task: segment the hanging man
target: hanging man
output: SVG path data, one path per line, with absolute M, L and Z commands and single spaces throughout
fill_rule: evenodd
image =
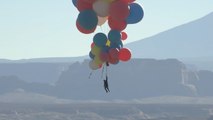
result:
M 106 75 L 106 80 L 104 80 L 104 86 L 106 93 L 110 92 L 108 84 L 108 77 Z

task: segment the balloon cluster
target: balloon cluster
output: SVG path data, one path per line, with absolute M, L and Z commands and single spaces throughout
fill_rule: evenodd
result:
M 89 54 L 89 55 L 92 60 L 90 63 L 90 68 L 94 70 L 101 68 L 101 66 L 105 63 L 116 64 L 120 62 L 118 61 L 127 61 L 131 59 L 131 53 L 129 49 L 125 48 L 123 48 L 123 43 L 122 41 L 127 39 L 127 34 L 123 31 L 127 26 L 129 24 L 133 24 L 137 23 L 141 21 L 144 15 L 144 13 L 142 7 L 137 3 L 135 3 L 135 0 L 72 0 L 74 4 L 80 13 L 79 14 L 76 23 L 77 29 L 81 32 L 85 34 L 89 34 L 94 32 L 96 30 L 97 26 L 101 26 L 102 25 L 108 21 L 108 24 L 110 28 L 111 29 L 107 35 L 101 32 L 96 34 L 93 38 L 93 42 L 91 45 L 91 50 Z

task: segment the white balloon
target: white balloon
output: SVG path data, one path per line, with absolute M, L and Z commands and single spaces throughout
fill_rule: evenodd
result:
M 108 20 L 108 17 L 99 17 L 98 15 L 98 25 L 101 26 Z
M 97 0 L 93 5 L 93 9 L 96 13 L 97 15 L 101 17 L 105 17 L 109 15 L 109 3 L 107 1 L 103 0 Z
M 96 70 L 100 68 L 99 67 L 97 64 L 96 65 L 93 59 L 91 62 L 90 60 L 89 66 L 92 70 Z

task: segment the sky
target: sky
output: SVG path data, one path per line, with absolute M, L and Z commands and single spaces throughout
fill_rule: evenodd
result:
M 80 33 L 77 29 L 75 24 L 77 17 L 79 13 L 73 5 L 71 0 L 0 0 L 0 59 L 10 59 L 14 60 L 19 59 L 40 58 L 45 57 L 72 57 L 86 55 L 90 52 L 90 46 L 93 37 L 96 33 L 101 32 L 105 32 L 108 28 L 106 23 L 102 28 L 98 27 L 95 33 L 87 35 Z M 145 13 L 144 19 L 138 24 L 128 25 L 125 31 L 128 35 L 128 38 L 125 44 L 146 38 L 172 28 L 179 25 L 198 19 L 208 14 L 213 11 L 213 0 L 136 0 L 136 2 L 142 5 L 144 9 Z

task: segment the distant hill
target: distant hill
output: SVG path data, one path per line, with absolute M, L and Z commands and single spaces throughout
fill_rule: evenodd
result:
M 183 60 L 187 60 L 189 58 L 200 58 L 204 57 L 208 59 L 209 58 L 213 58 L 213 27 L 213 12 L 200 19 L 194 21 L 174 28 L 151 37 L 138 41 L 128 44 L 127 47 L 131 48 L 133 55 L 133 57 L 138 58 L 153 58 L 160 59 L 171 58 L 175 58 Z
M 137 99 L 133 101 L 133 102 L 145 104 L 189 104 L 187 105 L 192 104 L 207 104 L 205 105 L 213 104 L 213 97 L 195 97 L 179 96 L 163 96 L 159 97 L 154 97 L 141 99 Z
M 87 56 L 81 56 L 79 57 L 56 57 L 42 58 L 38 58 L 26 59 L 14 60 L 4 59 L 0 59 L 0 63 L 69 63 L 78 61 L 82 61 L 87 58 L 89 57 Z
M 0 59 L 0 76 L 9 76 L 13 75 L 18 77 L 23 80 L 29 82 L 49 83 L 53 83 L 57 81 L 61 72 L 65 70 L 73 63 L 79 61 L 79 62 L 83 62 L 83 60 L 88 58 L 88 56 L 82 56 L 78 57 L 60 57 L 40 58 L 24 59 L 16 60 Z
M 57 81 L 62 71 L 66 70 L 72 63 L 71 62 L 63 63 L 57 62 L 59 63 L 36 63 L 32 62 L 24 63 L 19 63 L 13 62 L 11 63 L 0 63 L 0 77 L 3 76 L 16 76 L 21 79 L 28 82 L 48 83 L 53 83 Z
M 56 93 L 59 98 L 78 99 L 124 99 L 143 98 L 155 96 L 171 95 L 184 96 L 196 96 L 197 94 L 196 87 L 191 83 L 195 83 L 199 79 L 196 77 L 197 73 L 194 73 L 187 70 L 184 64 L 177 60 L 173 59 L 164 60 L 146 59 L 134 59 L 127 63 L 119 63 L 117 66 L 111 65 L 108 71 L 109 73 L 109 84 L 111 91 L 109 95 L 104 94 L 103 82 L 103 78 L 101 78 L 101 70 L 95 71 L 92 75 L 90 80 L 89 78 L 90 70 L 88 66 L 88 61 L 84 61 L 83 63 L 79 63 L 79 62 L 72 64 L 68 70 L 63 72 L 60 77 L 56 84 Z
M 213 82 L 213 72 L 204 70 L 202 71 L 192 71 L 188 69 L 183 63 L 175 59 L 158 60 L 152 59 L 134 59 L 126 63 L 120 63 L 116 66 L 112 65 L 108 68 L 109 85 L 111 92 L 108 94 L 106 94 L 103 87 L 103 79 L 101 70 L 93 71 L 90 80 L 89 77 L 91 71 L 88 66 L 90 60 L 86 60 L 83 62 L 76 62 L 70 65 L 67 69 L 62 71 L 53 85 L 46 83 L 30 82 L 25 81 L 21 78 L 16 76 L 0 76 L 0 95 L 7 94 L 9 98 L 12 96 L 14 91 L 19 90 L 25 91 L 25 93 L 36 93 L 35 94 L 37 97 L 41 95 L 50 96 L 61 99 L 86 100 L 127 100 L 147 98 L 153 97 L 168 96 L 181 96 L 194 97 L 213 96 L 212 92 L 213 90 L 212 86 Z M 31 79 L 37 75 L 44 75 L 36 77 L 40 77 L 40 81 L 45 80 L 45 75 L 54 78 L 54 71 L 50 71 L 52 65 L 48 66 L 48 64 L 38 65 L 31 63 L 33 66 L 37 66 L 33 69 L 31 68 L 24 71 L 31 74 Z M 17 72 L 22 71 L 26 68 L 24 63 L 19 66 L 15 66 L 18 68 L 22 68 L 23 70 L 17 70 Z M 15 95 L 26 95 L 26 94 L 14 94 Z M 28 94 L 27 96 L 29 100 Z
M 59 99 L 55 97 L 42 94 L 30 92 L 27 92 L 23 89 L 15 89 L 15 90 L 5 94 L 1 95 L 0 96 L 0 103 L 14 103 L 31 104 L 53 104 L 68 103 L 72 103 L 70 102 L 72 101 L 68 100 Z
M 0 94 L 3 94 L 12 92 L 18 89 L 22 89 L 30 92 L 46 94 L 52 93 L 50 92 L 54 89 L 53 88 L 51 85 L 40 83 L 34 83 L 36 82 L 32 83 L 26 82 L 22 80 L 16 76 L 1 76 L 0 79 Z
M 184 58 L 180 60 L 183 61 L 185 64 L 190 65 L 194 65 L 196 69 L 203 70 L 209 70 L 213 71 L 213 57 L 199 57 L 195 58 Z

